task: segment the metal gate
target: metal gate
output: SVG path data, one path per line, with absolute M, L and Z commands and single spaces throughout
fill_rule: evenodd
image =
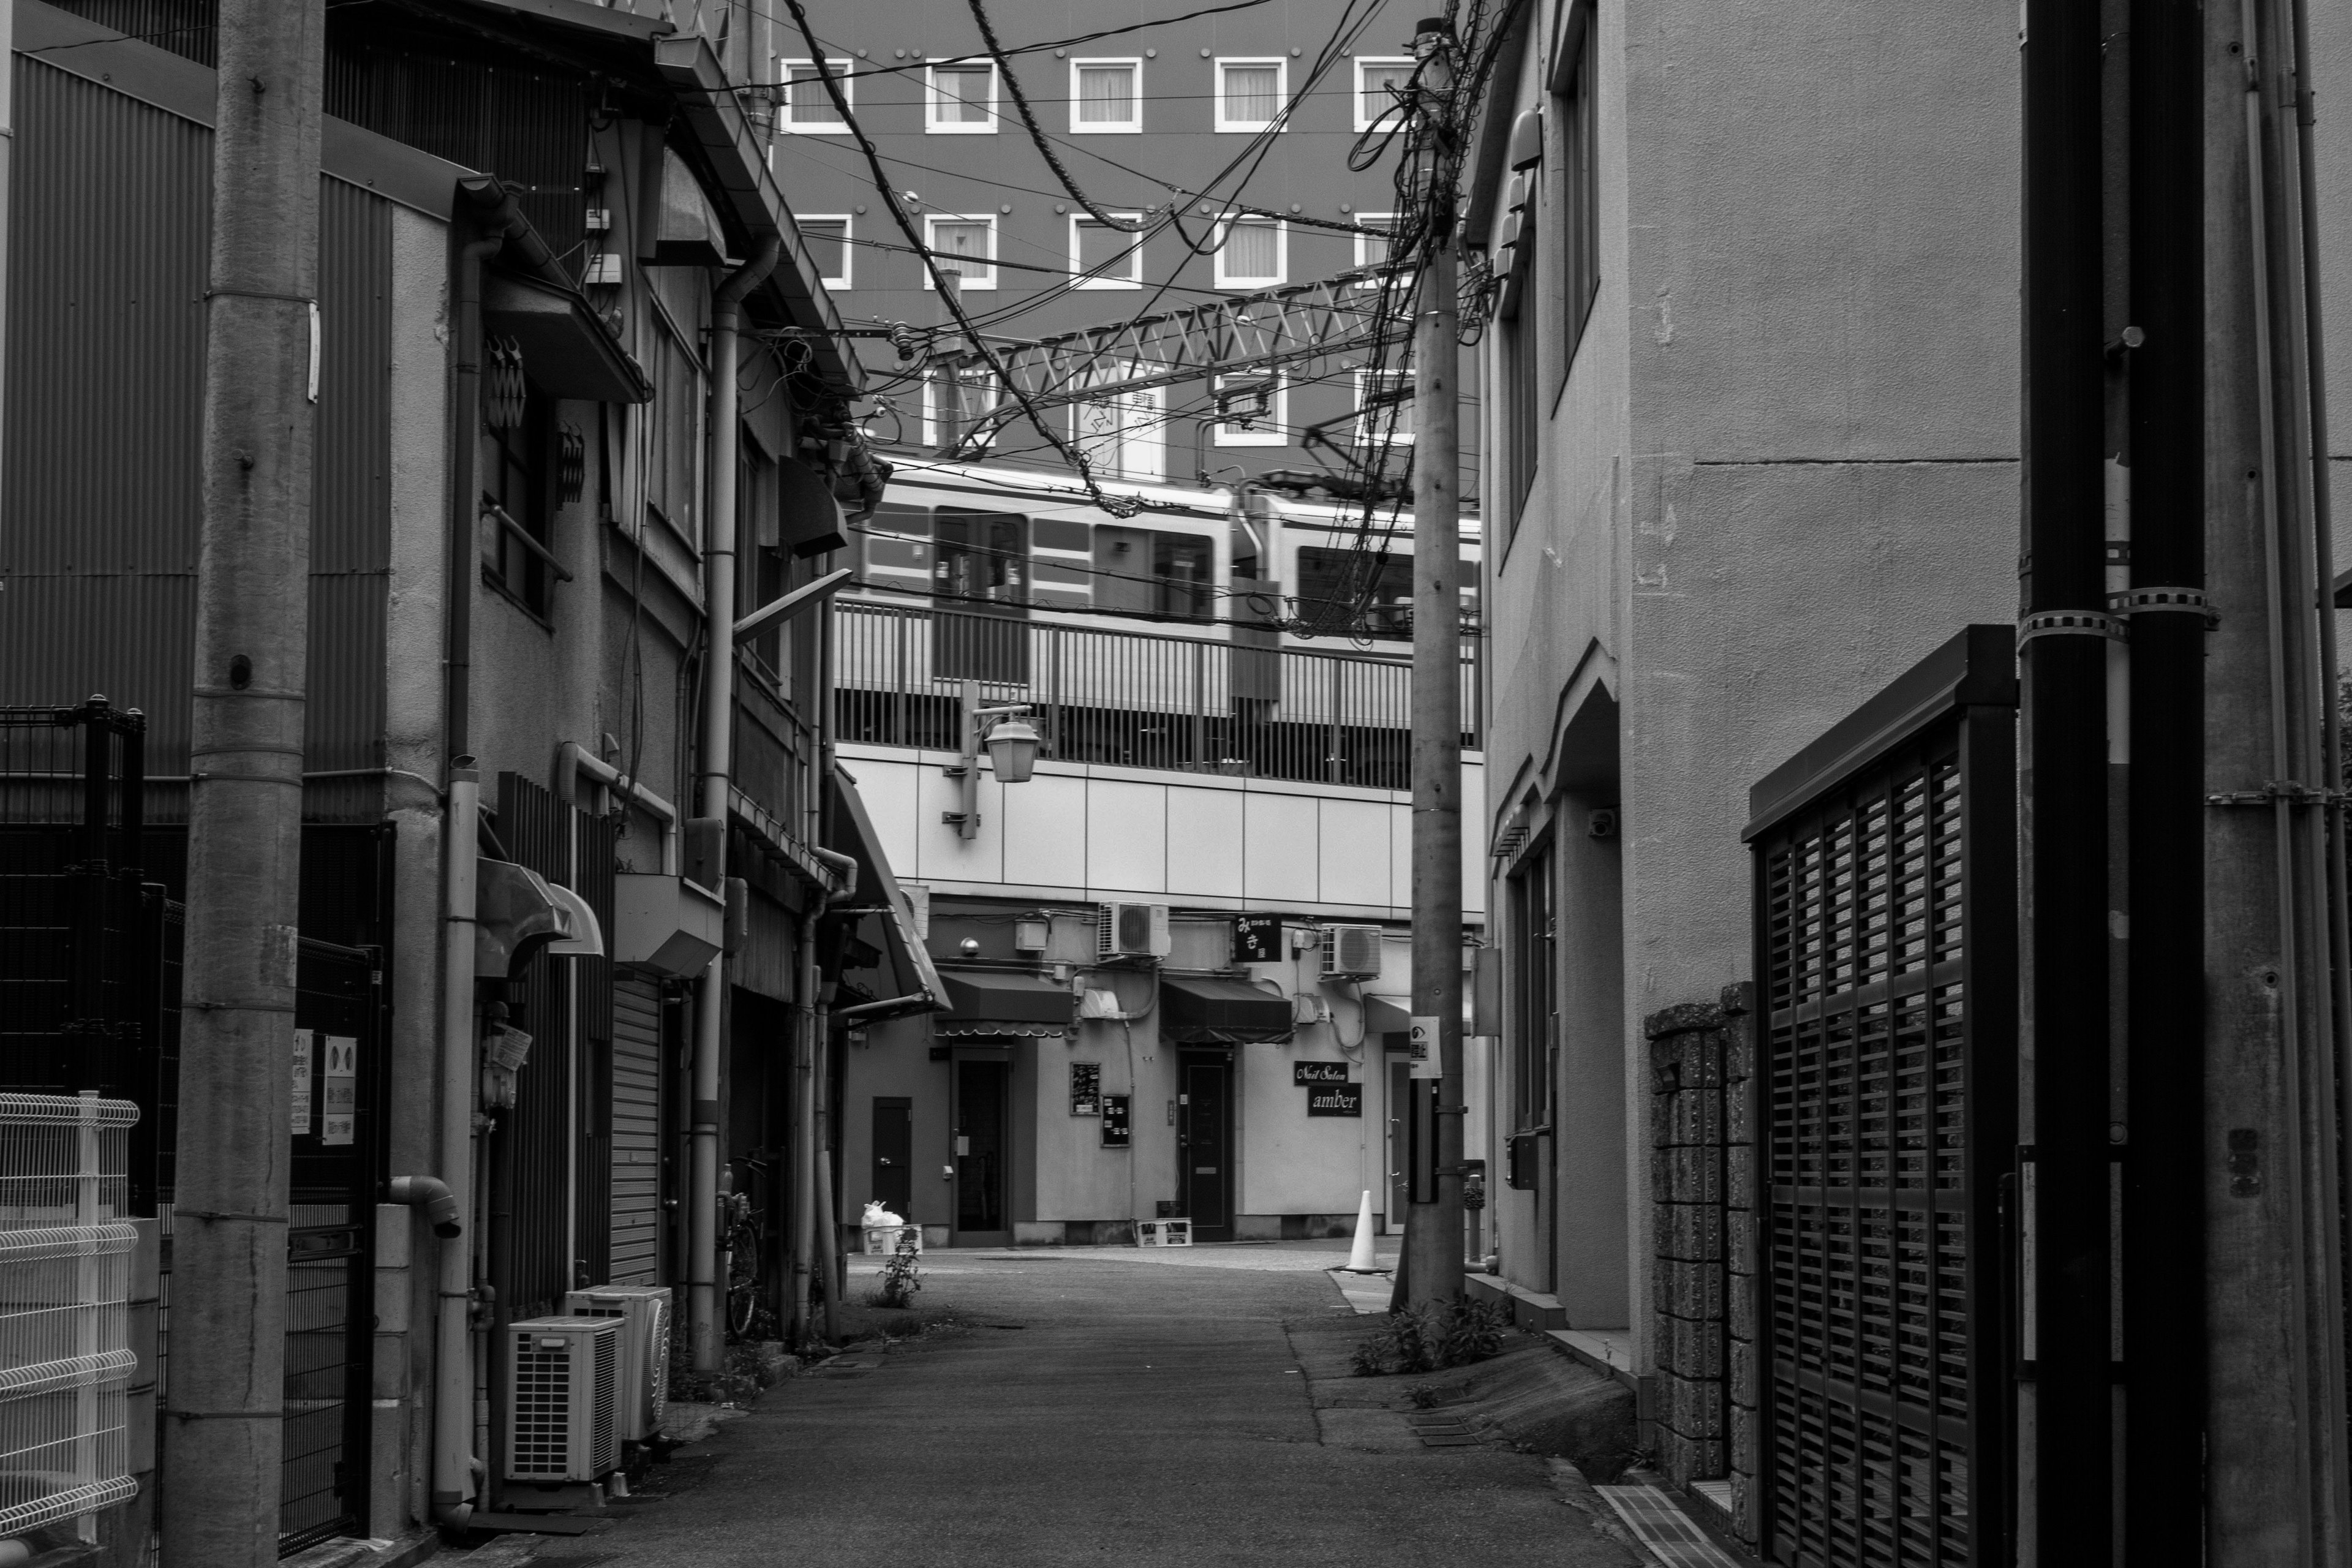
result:
M 2009 627 L 1969 627 L 1756 787 L 1748 837 L 1755 851 L 1761 1167 L 1755 1481 L 1766 1548 L 1775 1560 L 1838 1568 L 1950 1568 L 2007 1562 L 2011 1390 L 1998 1218 L 2000 1177 L 2013 1147 L 2015 1099 L 2014 663 Z

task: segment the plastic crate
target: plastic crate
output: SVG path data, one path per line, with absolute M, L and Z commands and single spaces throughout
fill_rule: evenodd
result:
M 1182 1216 L 1138 1221 L 1138 1244 L 1142 1247 L 1191 1247 L 1192 1243 L 1191 1220 Z

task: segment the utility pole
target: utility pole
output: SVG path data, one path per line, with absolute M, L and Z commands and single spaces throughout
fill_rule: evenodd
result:
M 1413 46 L 1422 65 L 1423 112 L 1408 158 L 1416 159 L 1422 221 L 1429 226 L 1414 324 L 1414 608 L 1412 688 L 1412 987 L 1413 1025 L 1440 1076 L 1412 1078 L 1408 1105 L 1409 1211 L 1403 1267 L 1412 1305 L 1453 1301 L 1463 1294 L 1462 1166 L 1465 1105 L 1462 1032 L 1461 705 L 1457 436 L 1459 357 L 1453 156 L 1451 26 L 1441 18 L 1422 21 Z
M 209 1568 L 276 1563 L 281 1475 L 292 1037 L 295 1003 L 317 332 L 316 300 L 324 7 L 279 0 L 221 0 L 219 16 L 194 702 L 171 1378 L 161 1519 L 163 1560 Z

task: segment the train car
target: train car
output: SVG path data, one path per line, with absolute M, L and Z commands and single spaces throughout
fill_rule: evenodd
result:
M 1360 515 L 1342 506 L 1222 489 L 1123 483 L 1103 489 L 1138 504 L 1134 516 L 1115 516 L 1065 475 L 915 459 L 898 468 L 882 508 L 852 533 L 856 584 L 841 597 L 835 668 L 843 739 L 952 748 L 963 680 L 977 681 L 989 702 L 1025 702 L 1043 722 L 1048 756 L 1400 788 L 1410 747 L 1411 518 L 1381 518 L 1368 536 Z M 1465 526 L 1465 626 L 1475 632 L 1475 524 Z M 1465 713 L 1475 714 L 1475 636 L 1465 637 Z

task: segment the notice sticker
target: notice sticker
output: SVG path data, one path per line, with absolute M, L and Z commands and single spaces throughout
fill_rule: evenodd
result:
M 291 1131 L 294 1136 L 306 1136 L 311 1133 L 313 1030 L 298 1028 L 293 1031 L 293 1045 L 291 1063 Z
M 1436 1016 L 1416 1016 L 1410 1018 L 1410 1079 L 1437 1079 L 1442 1078 L 1438 1042 L 1441 1021 Z
M 356 1037 L 328 1036 L 323 1040 L 322 1100 L 320 1135 L 323 1145 L 349 1145 L 354 1142 L 356 1118 Z

